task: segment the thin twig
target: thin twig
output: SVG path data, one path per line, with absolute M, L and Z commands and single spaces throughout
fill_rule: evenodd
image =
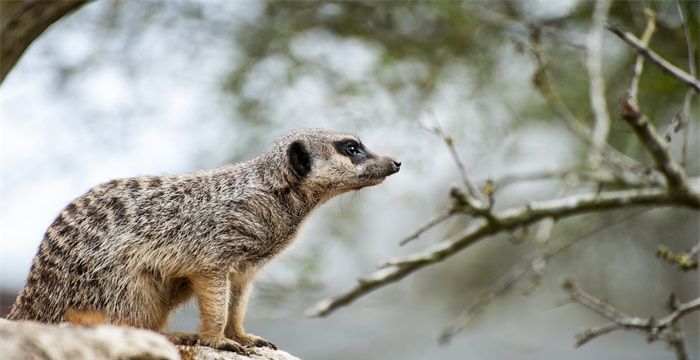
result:
M 422 234 L 437 225 L 443 222 L 458 212 L 457 208 L 451 207 L 446 210 L 420 227 L 412 233 L 400 241 L 399 244 L 402 246 L 418 238 Z
M 688 253 L 690 257 L 692 257 L 696 259 L 696 260 L 700 260 L 700 243 L 698 243 L 694 245 Z
M 537 250 L 532 252 L 519 261 L 513 266 L 500 278 L 496 282 L 490 289 L 483 293 L 467 308 L 457 317 L 457 319 L 444 329 L 439 339 L 440 343 L 447 343 L 453 336 L 466 327 L 492 302 L 509 291 L 522 277 L 531 268 L 530 265 L 539 259 L 545 261 L 559 254 L 580 241 L 590 237 L 595 234 L 626 221 L 650 210 L 644 209 L 598 227 L 562 244 L 558 246 L 546 249 L 544 252 Z
M 547 201 L 533 202 L 527 205 L 492 213 L 498 221 L 489 221 L 485 219 L 477 219 L 471 223 L 461 238 L 454 240 L 446 240 L 436 244 L 424 251 L 400 258 L 385 261 L 386 266 L 367 276 L 359 278 L 356 285 L 338 295 L 323 300 L 307 311 L 310 316 L 324 316 L 337 309 L 378 288 L 399 280 L 424 267 L 441 261 L 469 246 L 492 235 L 529 225 L 546 217 L 562 218 L 580 214 L 643 205 L 670 206 L 683 206 L 698 209 L 700 205 L 691 198 L 684 198 L 682 194 L 672 196 L 663 188 L 647 188 L 630 190 L 614 191 L 576 195 Z M 692 191 L 700 191 L 700 179 L 693 179 Z
M 635 66 L 634 73 L 628 94 L 626 98 L 622 100 L 622 116 L 634 130 L 637 136 L 651 154 L 657 166 L 666 178 L 669 188 L 675 191 L 685 191 L 686 186 L 686 176 L 684 170 L 676 161 L 670 150 L 668 143 L 665 139 L 658 135 L 654 126 L 641 112 L 638 101 L 638 90 L 639 80 L 643 67 L 643 62 L 644 58 L 642 53 L 639 53 Z M 656 19 L 655 14 L 652 10 L 646 8 L 645 13 L 647 20 L 647 25 L 641 40 L 639 41 L 641 46 L 647 47 L 655 28 Z
M 667 338 L 668 343 L 675 351 L 677 360 L 685 360 L 689 359 L 682 322 L 682 319 L 679 319 L 671 324 Z M 676 295 L 672 292 L 668 297 L 667 306 L 671 312 L 677 311 L 680 305 L 681 305 Z
M 638 113 L 634 114 L 623 111 L 623 117 L 632 128 L 639 139 L 646 148 L 654 160 L 656 166 L 662 173 L 666 179 L 669 189 L 676 192 L 686 192 L 688 187 L 687 182 L 687 177 L 683 168 L 678 164 L 670 150 L 669 146 L 665 139 L 658 134 L 654 126 L 645 115 Z M 628 99 L 623 99 L 622 107 L 626 109 Z
M 477 7 L 476 18 L 479 22 L 489 25 L 499 27 L 513 33 L 524 34 L 528 34 L 531 28 L 535 24 L 521 19 L 513 18 L 485 7 Z M 547 36 L 577 48 L 586 49 L 586 41 L 585 36 L 577 32 L 555 27 L 537 24 Z
M 552 169 L 510 174 L 505 175 L 498 178 L 495 183 L 495 188 L 497 191 L 518 182 L 529 181 L 564 180 L 569 177 L 575 177 L 584 181 L 591 181 L 607 185 L 633 187 L 631 188 L 659 185 L 662 183 L 651 181 L 645 178 L 639 179 L 630 179 L 630 181 L 613 176 L 610 172 L 601 170 L 594 170 L 573 168 L 571 169 Z
M 633 76 L 627 96 L 628 96 L 631 105 L 638 109 L 639 106 L 638 95 L 640 78 L 643 70 L 644 60 L 644 56 L 640 54 L 636 59 Z M 647 7 L 644 11 L 645 16 L 647 20 L 647 24 L 641 39 L 642 45 L 648 46 L 652 36 L 656 28 L 656 13 Z
M 449 342 L 453 336 L 470 324 L 486 307 L 491 302 L 508 291 L 527 271 L 532 260 L 530 256 L 516 263 L 517 264 L 512 267 L 500 278 L 496 282 L 489 290 L 481 294 L 468 308 L 463 311 L 453 323 L 443 330 L 438 341 L 442 344 Z
M 683 129 L 683 141 L 681 149 L 681 161 L 680 163 L 683 168 L 687 166 L 688 153 L 689 133 L 690 122 L 689 124 L 691 102 L 694 95 L 695 95 L 690 89 L 684 97 L 684 101 L 680 116 L 682 129 Z
M 669 62 L 657 53 L 646 46 L 636 36 L 617 27 L 609 23 L 606 23 L 606 28 L 635 49 L 639 53 L 646 57 L 650 61 L 675 78 L 689 86 L 697 92 L 700 92 L 700 81 L 694 76 L 677 67 Z
M 597 327 L 585 328 L 579 331 L 575 336 L 575 346 L 579 347 L 585 344 L 596 337 L 602 335 L 609 333 L 620 328 L 620 325 L 614 322 L 611 322 Z
M 530 39 L 532 52 L 538 65 L 538 67 L 533 77 L 534 84 L 545 97 L 552 108 L 559 117 L 563 119 L 568 128 L 591 146 L 597 147 L 601 149 L 602 160 L 615 171 L 616 176 L 627 181 L 633 181 L 638 177 L 630 171 L 642 167 L 634 160 L 621 153 L 607 143 L 599 141 L 593 137 L 592 133 L 569 109 L 552 86 L 549 79 L 548 68 L 548 62 L 541 45 L 537 28 L 533 28 L 532 34 Z
M 686 18 L 679 0 L 676 0 L 676 3 L 680 19 L 683 27 L 686 44 L 687 50 L 688 60 L 688 64 L 689 70 L 691 75 L 695 77 L 697 75 L 697 71 L 694 53 L 694 48 L 687 22 Z
M 440 126 L 433 112 L 431 110 L 430 113 L 434 119 L 434 126 L 428 126 L 421 124 L 424 129 L 441 138 L 446 145 L 454 162 L 458 169 L 462 181 L 467 191 L 467 202 L 469 206 L 478 209 L 485 208 L 483 194 L 479 190 L 470 180 L 467 174 L 466 168 L 454 145 L 454 139 L 450 136 L 446 134 Z
M 593 141 L 588 161 L 591 168 L 597 168 L 601 160 L 602 144 L 606 143 L 610 128 L 610 118 L 605 97 L 605 82 L 602 72 L 602 48 L 603 26 L 607 18 L 609 10 L 612 0 L 597 0 L 595 6 L 592 24 L 587 40 L 587 50 L 586 65 L 589 76 L 589 94 L 594 117 L 594 124 L 591 135 L 594 141 Z
M 572 299 L 580 304 L 612 321 L 612 323 L 599 327 L 586 329 L 582 330 L 577 336 L 577 344 L 581 345 L 601 335 L 606 334 L 617 329 L 635 330 L 644 332 L 648 334 L 647 338 L 651 341 L 658 339 L 663 336 L 667 336 L 672 326 L 684 316 L 692 312 L 700 310 L 700 297 L 683 304 L 678 304 L 672 312 L 657 320 L 652 316 L 645 319 L 631 316 L 616 308 L 604 301 L 582 290 L 578 287 L 573 279 L 567 278 L 562 285 Z
M 690 107 L 692 99 L 695 94 L 692 90 L 688 90 L 685 96 L 682 109 L 679 116 L 680 124 L 684 131 L 681 152 L 681 166 L 685 167 L 687 164 L 687 153 L 689 137 L 689 131 Z M 679 0 L 677 0 L 676 3 L 680 19 L 683 27 L 687 50 L 688 58 L 688 66 L 690 73 L 693 77 L 697 77 L 697 69 L 695 59 L 695 53 L 693 43 L 685 15 Z

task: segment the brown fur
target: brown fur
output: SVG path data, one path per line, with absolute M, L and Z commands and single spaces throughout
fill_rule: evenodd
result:
M 250 286 L 259 268 L 288 246 L 294 238 L 300 224 L 314 208 L 336 195 L 380 183 L 385 177 L 398 171 L 401 164 L 389 158 L 371 154 L 353 136 L 320 129 L 298 129 L 278 138 L 267 151 L 250 161 L 213 170 L 178 176 L 152 176 L 114 180 L 95 187 L 69 204 L 49 227 L 32 264 L 26 285 L 18 297 L 8 318 L 54 323 L 70 320 L 72 312 L 104 314 L 107 322 L 155 330 L 159 330 L 166 324 L 169 313 L 194 295 L 198 299 L 201 322 L 198 335 L 173 335 L 183 343 L 199 343 L 221 349 L 245 352 L 244 346 L 275 346 L 261 338 L 244 332 L 243 321 Z M 364 150 L 362 156 L 348 154 L 349 142 Z

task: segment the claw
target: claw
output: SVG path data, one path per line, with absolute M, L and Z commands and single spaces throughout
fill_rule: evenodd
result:
M 268 347 L 272 349 L 277 350 L 278 349 L 276 345 L 268 341 L 261 338 L 255 341 L 254 344 L 257 347 Z
M 234 352 L 246 356 L 250 356 L 251 354 L 249 350 L 239 343 L 233 340 L 221 337 L 223 338 L 205 339 L 200 340 L 201 345 L 208 346 L 219 350 L 228 351 Z
M 277 345 L 274 344 L 264 339 L 259 339 L 259 340 L 255 342 L 255 346 L 260 347 L 268 347 L 274 350 L 277 350 Z
M 199 342 L 199 335 L 190 333 L 168 333 L 164 334 L 169 341 L 176 345 L 191 346 L 197 345 Z
M 235 336 L 234 339 L 240 343 L 248 347 L 268 347 L 277 351 L 278 347 L 276 345 L 258 336 L 251 334 L 245 334 L 243 335 Z

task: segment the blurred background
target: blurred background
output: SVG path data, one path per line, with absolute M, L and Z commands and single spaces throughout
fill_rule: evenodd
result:
M 248 159 L 263 151 L 275 137 L 295 127 L 320 127 L 356 133 L 371 150 L 401 159 L 402 171 L 379 186 L 338 197 L 317 210 L 304 226 L 296 244 L 261 273 L 247 317 L 247 330 L 269 339 L 292 354 L 307 359 L 672 359 L 675 355 L 660 342 L 647 344 L 641 334 L 615 332 L 575 350 L 573 336 L 581 327 L 604 324 L 606 320 L 576 304 L 568 304 L 559 284 L 564 275 L 574 276 L 584 289 L 639 317 L 667 314 L 663 298 L 673 290 L 683 302 L 698 297 L 698 271 L 682 272 L 654 256 L 660 242 L 678 251 L 690 248 L 700 237 L 698 212 L 679 209 L 631 209 L 579 216 L 556 223 L 551 241 L 576 238 L 605 227 L 550 260 L 537 290 L 526 276 L 508 295 L 494 301 L 474 322 L 445 345 L 438 345 L 438 335 L 454 318 L 534 246 L 530 240 L 518 245 L 510 234 L 488 238 L 445 261 L 377 291 L 323 319 L 307 319 L 302 312 L 317 301 L 353 285 L 358 275 L 371 272 L 382 259 L 415 251 L 460 232 L 468 219 L 456 219 L 431 231 L 407 247 L 399 247 L 397 242 L 450 204 L 449 188 L 460 181 L 458 171 L 441 139 L 424 130 L 420 124 L 438 124 L 453 138 L 471 177 L 481 185 L 487 178 L 543 170 L 570 169 L 585 163 L 587 149 L 554 114 L 530 81 L 537 65 L 527 50 L 527 22 L 543 23 L 555 30 L 541 39 L 550 58 L 552 83 L 580 119 L 591 119 L 584 44 L 593 9 L 592 2 L 573 0 L 510 2 L 393 2 L 133 1 L 98 0 L 56 23 L 31 46 L 0 88 L 2 187 L 0 227 L 0 283 L 2 314 L 6 313 L 22 285 L 45 229 L 65 205 L 94 185 L 117 177 L 190 172 Z M 644 7 L 657 11 L 657 30 L 650 46 L 685 70 L 688 56 L 675 1 L 614 2 L 609 19 L 638 35 L 645 29 Z M 635 57 L 629 47 L 607 32 L 603 44 L 603 67 L 612 119 L 611 143 L 629 155 L 651 164 L 633 133 L 617 115 L 617 102 L 628 86 Z M 681 106 L 686 87 L 647 63 L 640 85 L 640 104 L 660 130 L 666 130 Z M 497 193 L 497 209 L 557 195 L 563 187 L 561 181 L 534 181 L 506 187 Z M 699 175 L 698 101 L 692 102 L 688 174 Z M 172 330 L 195 330 L 198 318 L 193 302 L 173 316 Z M 698 358 L 698 313 L 685 320 L 690 356 Z M 681 2 L 694 40 L 698 37 L 699 2 Z

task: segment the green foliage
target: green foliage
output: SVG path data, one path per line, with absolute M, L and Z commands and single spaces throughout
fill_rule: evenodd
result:
M 292 48 L 294 41 L 305 34 L 322 33 L 337 41 L 352 39 L 380 50 L 380 59 L 373 70 L 371 82 L 395 96 L 394 100 L 409 113 L 424 110 L 446 79 L 455 82 L 476 82 L 475 88 L 498 92 L 503 83 L 496 81 L 495 64 L 505 61 L 503 47 L 516 47 L 513 57 L 527 56 L 527 24 L 550 27 L 555 31 L 578 32 L 584 39 L 590 25 L 592 2 L 581 2 L 567 13 L 559 16 L 536 20 L 519 2 L 430 1 L 409 2 L 399 1 L 376 2 L 364 1 L 342 2 L 288 2 L 268 1 L 257 19 L 238 30 L 235 36 L 245 58 L 235 67 L 226 83 L 226 89 L 237 95 L 239 110 L 252 125 L 267 120 L 261 112 L 268 104 L 263 97 L 243 93 L 244 86 L 254 80 L 250 71 L 267 59 L 277 59 L 288 65 L 278 86 L 289 86 L 306 75 L 320 77 L 335 94 L 356 96 L 371 91 L 366 80 L 352 80 L 323 63 L 302 58 Z M 609 20 L 639 35 L 645 27 L 644 7 L 649 6 L 659 14 L 658 29 L 652 40 L 652 47 L 670 61 L 682 68 L 687 68 L 687 56 L 683 29 L 679 20 L 675 2 L 658 2 L 618 1 L 613 4 Z M 584 120 L 592 117 L 588 96 L 588 81 L 585 66 L 585 50 L 544 33 L 543 42 L 550 58 L 553 84 L 576 114 Z M 682 102 L 686 87 L 648 63 L 642 81 L 640 98 L 643 109 L 662 129 L 669 123 Z M 633 51 L 610 34 L 605 34 L 605 47 L 604 67 L 607 83 L 609 109 L 615 120 L 619 101 L 627 90 L 635 57 Z M 552 120 L 551 110 L 542 102 L 534 100 L 528 105 L 517 104 L 518 122 Z M 698 39 L 699 2 L 682 2 L 693 38 Z M 483 11 L 495 12 L 514 22 L 523 24 L 524 31 L 510 31 L 506 25 L 500 26 L 484 19 Z M 612 144 L 625 148 L 630 138 L 629 133 L 621 123 L 614 123 L 611 138 Z M 474 77 L 455 78 L 455 68 L 473 69 Z M 414 64 L 415 71 L 395 72 L 396 68 L 405 63 Z M 527 72 L 534 72 L 534 68 L 522 68 Z

